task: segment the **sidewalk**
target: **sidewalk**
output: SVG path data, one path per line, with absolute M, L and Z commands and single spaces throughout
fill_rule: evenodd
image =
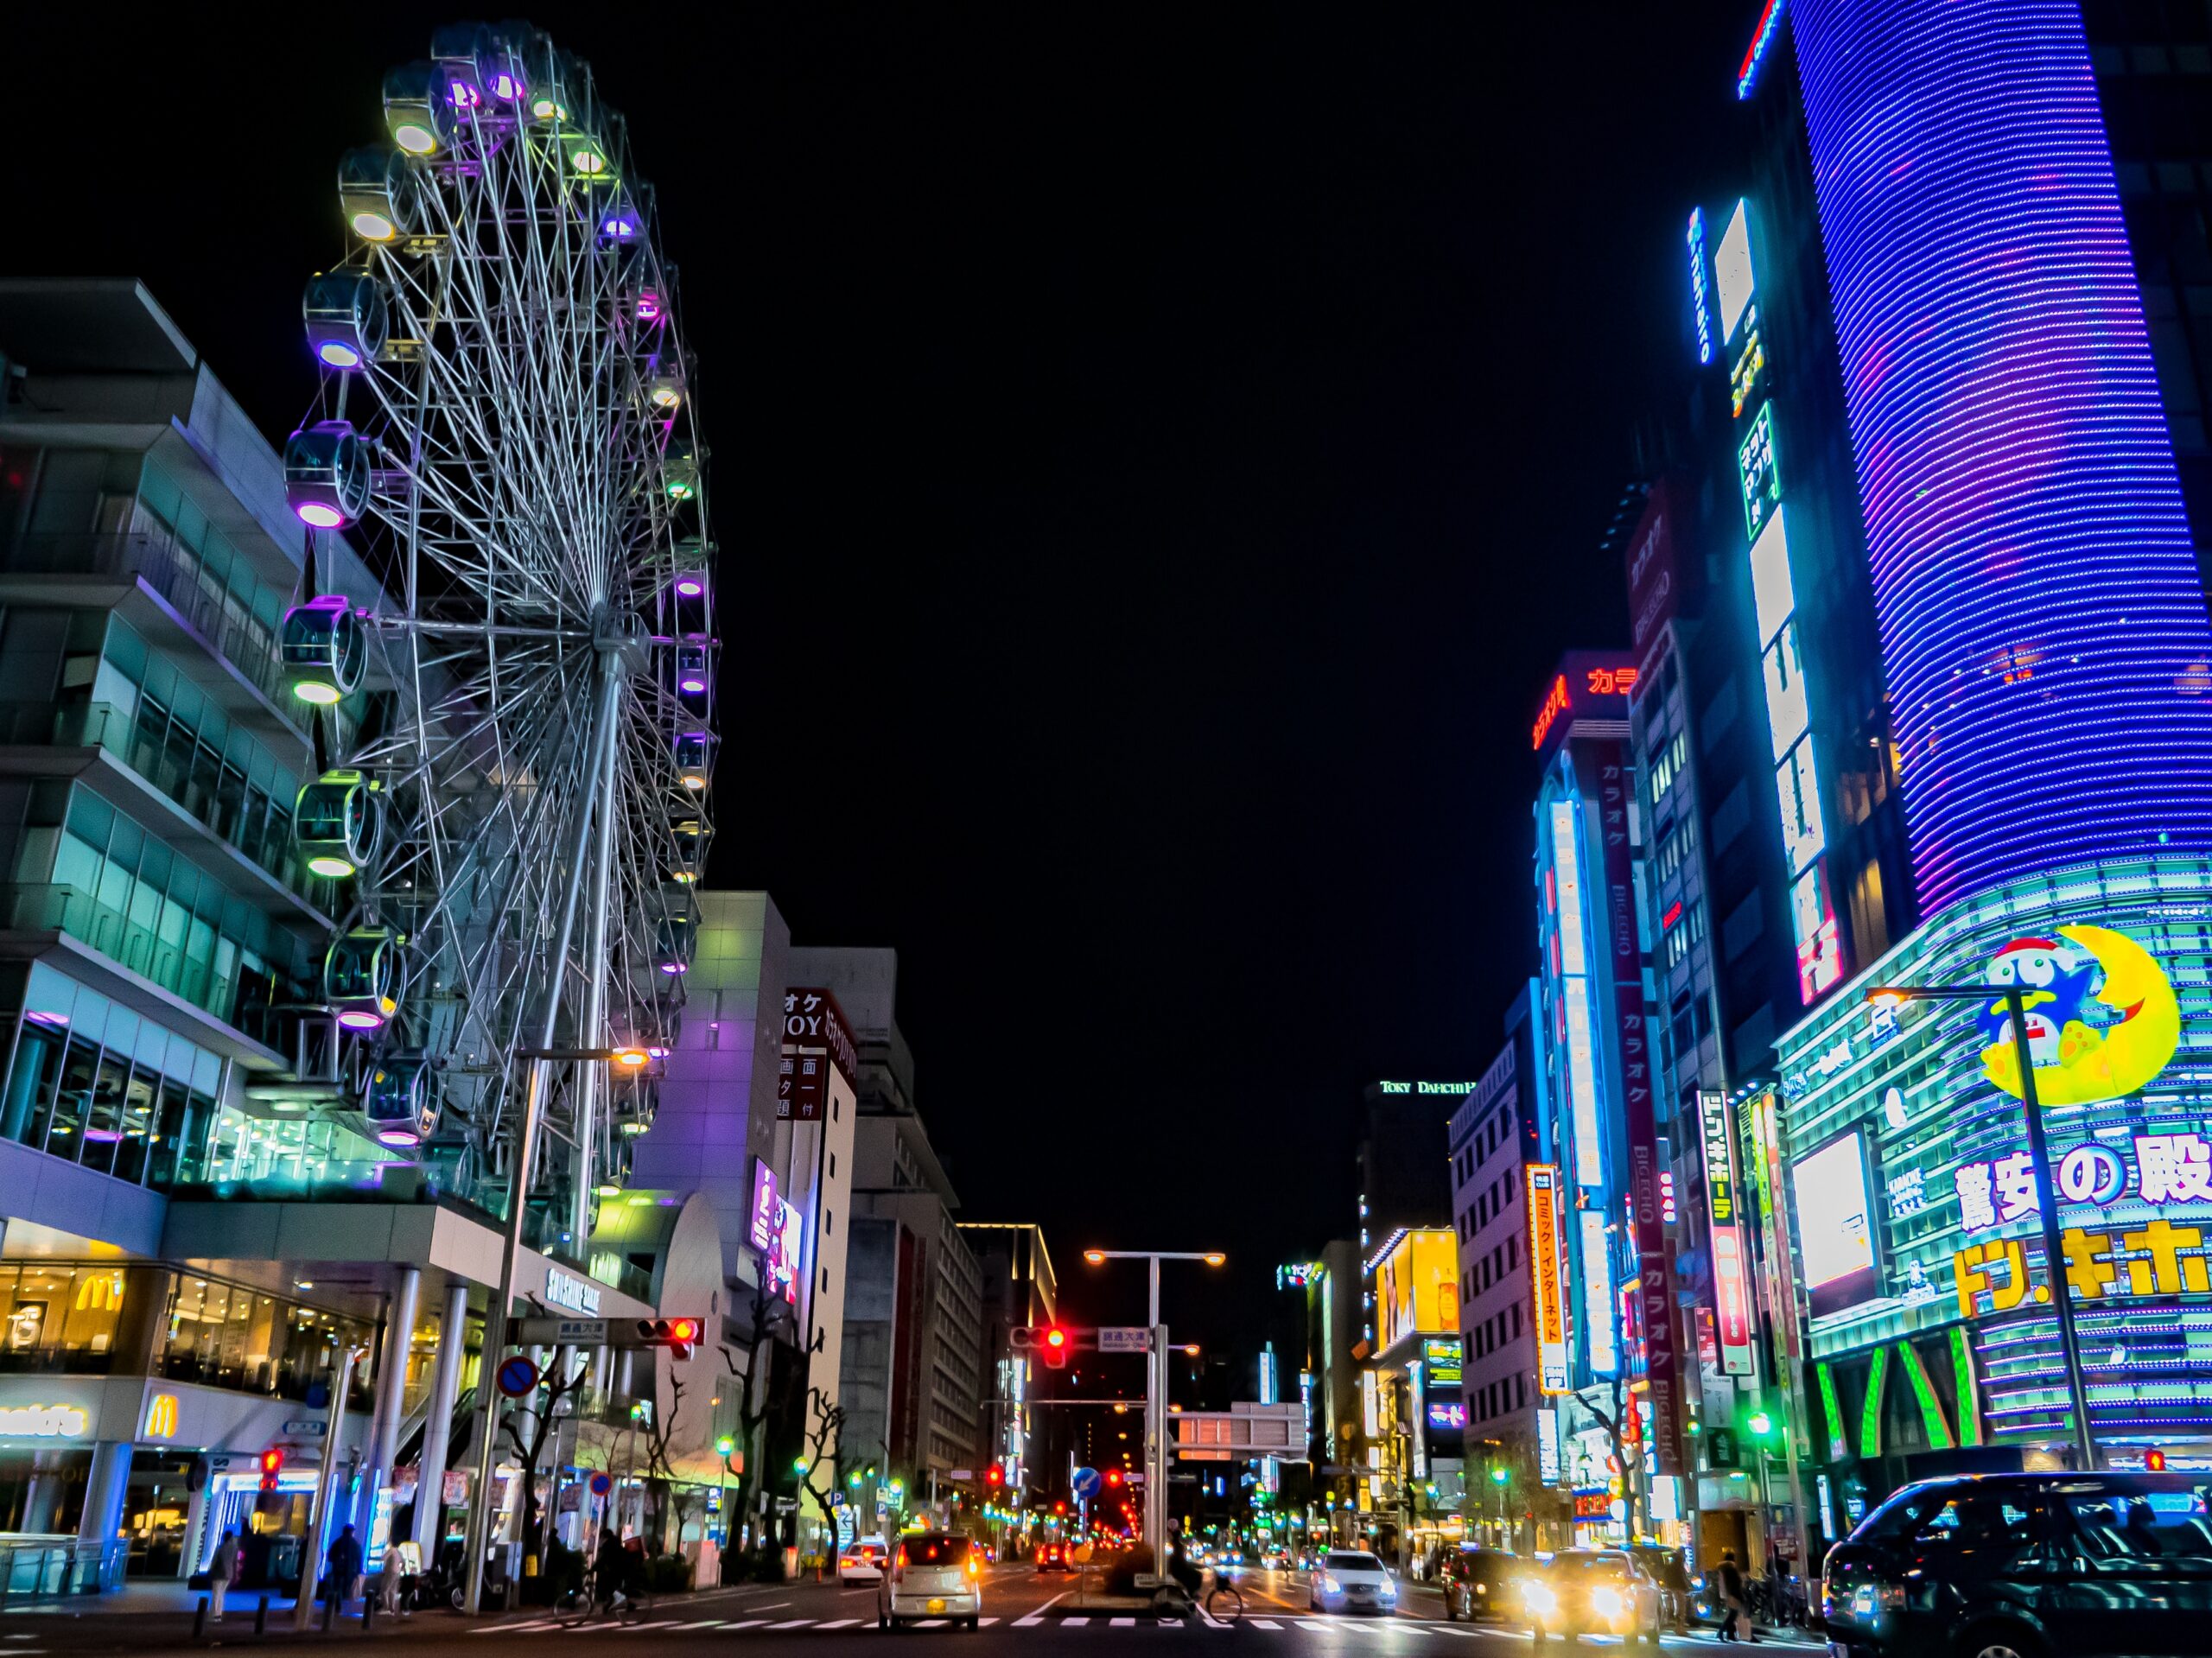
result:
M 187 1589 L 180 1581 L 137 1582 L 110 1595 L 74 1597 L 61 1600 L 10 1602 L 0 1612 L 0 1658 L 13 1651 L 120 1651 L 194 1646 L 194 1622 L 206 1591 Z M 448 1637 L 477 1629 L 543 1617 L 543 1606 L 472 1617 L 444 1609 L 426 1610 L 404 1617 L 386 1615 L 380 1607 L 365 1622 L 363 1603 L 351 1600 L 324 1635 L 321 1604 L 315 1606 L 308 1631 L 295 1634 L 296 1602 L 290 1596 L 258 1590 L 234 1590 L 228 1595 L 224 1622 L 207 1625 L 199 1645 L 256 1645 L 255 1621 L 265 1596 L 268 1604 L 263 1642 L 390 1640 L 417 1636 Z M 658 1604 L 709 1606 L 747 1593 L 788 1592 L 792 1585 L 740 1584 L 654 1598 Z

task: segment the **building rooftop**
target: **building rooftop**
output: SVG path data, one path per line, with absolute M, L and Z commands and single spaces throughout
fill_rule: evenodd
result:
M 199 366 L 197 352 L 142 283 L 134 278 L 0 278 L 0 353 L 41 372 L 188 372 Z

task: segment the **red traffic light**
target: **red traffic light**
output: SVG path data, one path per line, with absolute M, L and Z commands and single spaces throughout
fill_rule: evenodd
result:
M 2166 1457 L 2163 1450 L 2153 1448 L 2145 1452 L 2145 1465 L 2147 1471 L 2164 1471 L 2166 1468 Z
M 1109 1486 L 1120 1486 L 1123 1482 L 1123 1474 L 1119 1469 L 1109 1469 L 1104 1475 L 1105 1483 Z
M 677 1359 L 689 1357 L 703 1336 L 704 1320 L 696 1316 L 638 1320 L 635 1327 L 639 1344 L 666 1347 Z
M 286 1452 L 282 1446 L 270 1446 L 259 1454 L 260 1487 L 264 1491 L 276 1490 L 278 1478 L 286 1458 Z
M 996 1464 L 992 1464 L 986 1469 L 984 1477 L 987 1485 L 995 1490 L 1003 1486 L 1006 1477 L 1002 1467 Z
M 1057 1501 L 1054 1505 L 1054 1515 L 1065 1515 L 1067 1510 L 1067 1506 L 1065 1501 Z
M 1044 1332 L 1044 1344 L 1047 1368 L 1057 1369 L 1065 1367 L 1069 1344 L 1068 1332 L 1058 1326 L 1051 1326 Z

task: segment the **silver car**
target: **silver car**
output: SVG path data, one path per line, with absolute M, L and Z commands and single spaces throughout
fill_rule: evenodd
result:
M 1366 1551 L 1332 1550 L 1325 1553 L 1313 1572 L 1309 1590 L 1309 1608 L 1315 1612 L 1362 1611 L 1393 1615 L 1397 1610 L 1398 1588 L 1395 1576 L 1377 1556 Z
M 982 1550 L 965 1536 L 941 1532 L 918 1532 L 900 1535 L 893 1543 L 888 1568 L 883 1574 L 878 1594 L 879 1628 L 890 1629 L 909 1620 L 940 1618 L 963 1623 L 972 1630 L 980 1625 Z

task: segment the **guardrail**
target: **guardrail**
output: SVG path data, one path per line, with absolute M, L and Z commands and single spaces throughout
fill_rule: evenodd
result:
M 0 1543 L 0 1608 L 12 1600 L 61 1598 L 74 1595 L 106 1593 L 122 1586 L 129 1553 L 127 1540 L 99 1542 L 70 1541 Z

